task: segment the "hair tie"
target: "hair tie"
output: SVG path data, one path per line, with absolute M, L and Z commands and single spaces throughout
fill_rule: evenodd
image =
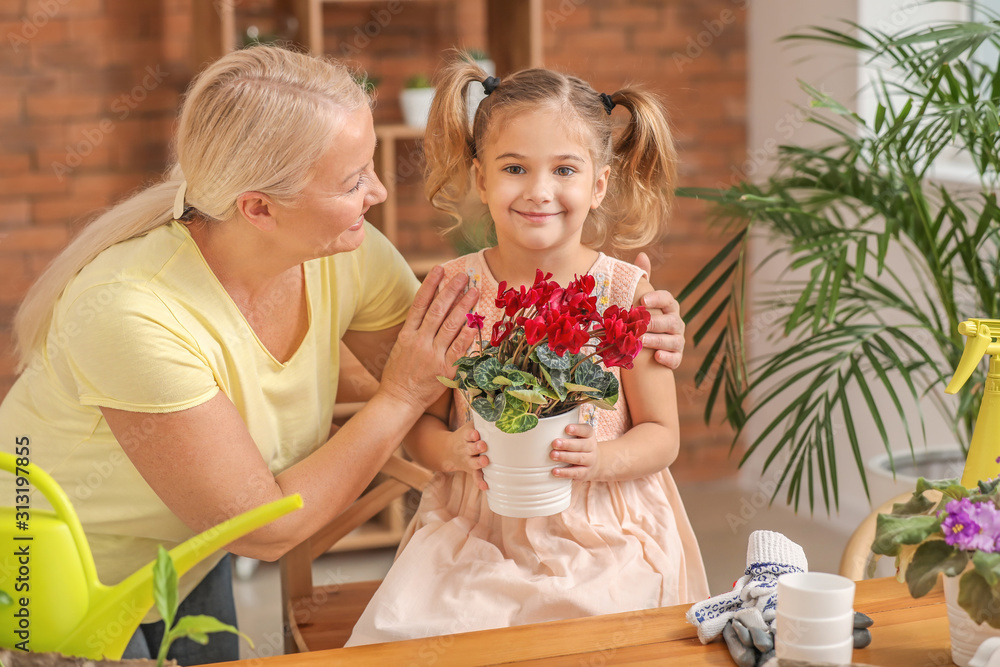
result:
M 607 113 L 609 115 L 611 114 L 613 109 L 617 104 L 612 100 L 611 96 L 605 93 L 600 93 L 600 98 Z
M 501 81 L 500 78 L 493 76 L 488 76 L 482 83 L 485 93 L 488 96 L 499 86 Z
M 188 184 L 186 180 L 181 182 L 181 183 L 175 197 L 172 213 L 175 220 L 180 220 L 184 214 L 185 210 L 185 197 Z

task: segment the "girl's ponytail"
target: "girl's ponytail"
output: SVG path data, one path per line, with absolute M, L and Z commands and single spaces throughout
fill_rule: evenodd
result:
M 434 98 L 429 115 L 424 142 L 424 151 L 426 162 L 425 194 L 434 207 L 448 214 L 456 220 L 456 226 L 461 223 L 462 217 L 459 212 L 459 204 L 471 188 L 470 173 L 475 155 L 475 146 L 472 129 L 469 122 L 466 95 L 466 91 L 470 83 L 483 81 L 488 75 L 467 57 L 458 57 L 444 67 L 437 77 Z
M 614 143 L 612 171 L 609 186 L 607 206 L 619 216 L 612 226 L 612 245 L 619 248 L 639 248 L 654 242 L 666 229 L 673 201 L 673 188 L 676 178 L 677 155 L 665 110 L 656 96 L 642 89 L 626 87 L 610 95 L 611 102 L 630 111 L 631 119 Z

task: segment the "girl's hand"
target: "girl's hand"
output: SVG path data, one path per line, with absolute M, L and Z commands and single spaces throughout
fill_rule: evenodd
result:
M 489 464 L 489 459 L 485 454 L 488 446 L 480 437 L 472 422 L 468 422 L 456 431 L 451 433 L 446 441 L 450 452 L 447 460 L 445 472 L 461 471 L 473 475 L 480 489 L 485 491 L 488 487 L 483 477 L 482 468 Z
M 592 480 L 596 478 L 600 457 L 600 453 L 593 427 L 587 424 L 580 424 L 568 425 L 565 430 L 569 437 L 553 440 L 551 457 L 555 462 L 571 464 L 567 467 L 557 467 L 553 469 L 553 476 L 581 480 Z

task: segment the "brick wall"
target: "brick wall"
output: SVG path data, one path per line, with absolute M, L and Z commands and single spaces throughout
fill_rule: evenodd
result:
M 7 91 L 0 103 L 0 397 L 14 381 L 9 327 L 16 307 L 30 283 L 65 243 L 96 211 L 161 174 L 169 156 L 169 139 L 179 99 L 191 77 L 191 0 L 18 0 L 0 5 L 0 89 Z M 598 90 L 613 91 L 628 78 L 662 93 L 670 109 L 681 156 L 680 185 L 710 186 L 728 182 L 745 157 L 746 47 L 744 2 L 735 0 L 546 0 L 543 27 L 546 65 L 587 78 Z M 455 44 L 474 49 L 485 44 L 484 12 L 481 2 L 421 2 L 419 12 L 408 7 L 385 26 L 377 21 L 386 2 L 337 3 L 324 7 L 327 52 L 349 57 L 379 80 L 375 122 L 399 122 L 398 92 L 409 75 L 433 72 L 441 50 Z M 704 351 L 693 349 L 689 338 L 687 357 L 677 376 L 684 446 L 674 473 L 689 479 L 729 476 L 736 464 L 726 456 L 731 434 L 717 427 L 707 428 L 701 420 L 705 394 L 692 383 Z M 653 284 L 678 292 L 719 246 L 702 206 L 680 200 L 666 242 L 653 249 Z M 400 248 L 411 255 L 440 253 L 443 244 L 435 230 L 445 221 L 423 202 L 417 169 L 400 170 Z M 235 0 L 239 33 L 253 26 L 261 36 L 288 35 L 293 28 L 274 9 L 282 0 Z M 412 163 L 420 161 L 415 146 L 402 144 L 398 151 Z

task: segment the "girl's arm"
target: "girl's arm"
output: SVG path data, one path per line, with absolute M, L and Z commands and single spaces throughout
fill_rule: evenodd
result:
M 480 439 L 471 421 L 453 432 L 448 427 L 453 392 L 448 389 L 441 398 L 432 405 L 416 423 L 404 440 L 404 448 L 414 461 L 433 471 L 451 472 L 462 471 L 475 475 L 481 488 L 485 488 L 480 470 L 488 464 L 488 458 L 482 453 L 486 451 L 486 443 Z
M 679 448 L 679 422 L 673 372 L 654 360 L 652 350 L 644 348 L 636 358 L 632 370 L 621 370 L 622 391 L 627 397 L 633 427 L 617 439 L 597 443 L 592 426 L 584 424 L 570 425 L 567 429 L 568 438 L 554 440 L 552 458 L 561 463 L 570 463 L 570 467 L 553 469 L 554 476 L 595 481 L 617 481 L 633 479 L 661 471 L 676 459 Z M 638 304 L 641 298 L 653 290 L 647 279 L 641 279 L 635 293 L 634 304 Z

